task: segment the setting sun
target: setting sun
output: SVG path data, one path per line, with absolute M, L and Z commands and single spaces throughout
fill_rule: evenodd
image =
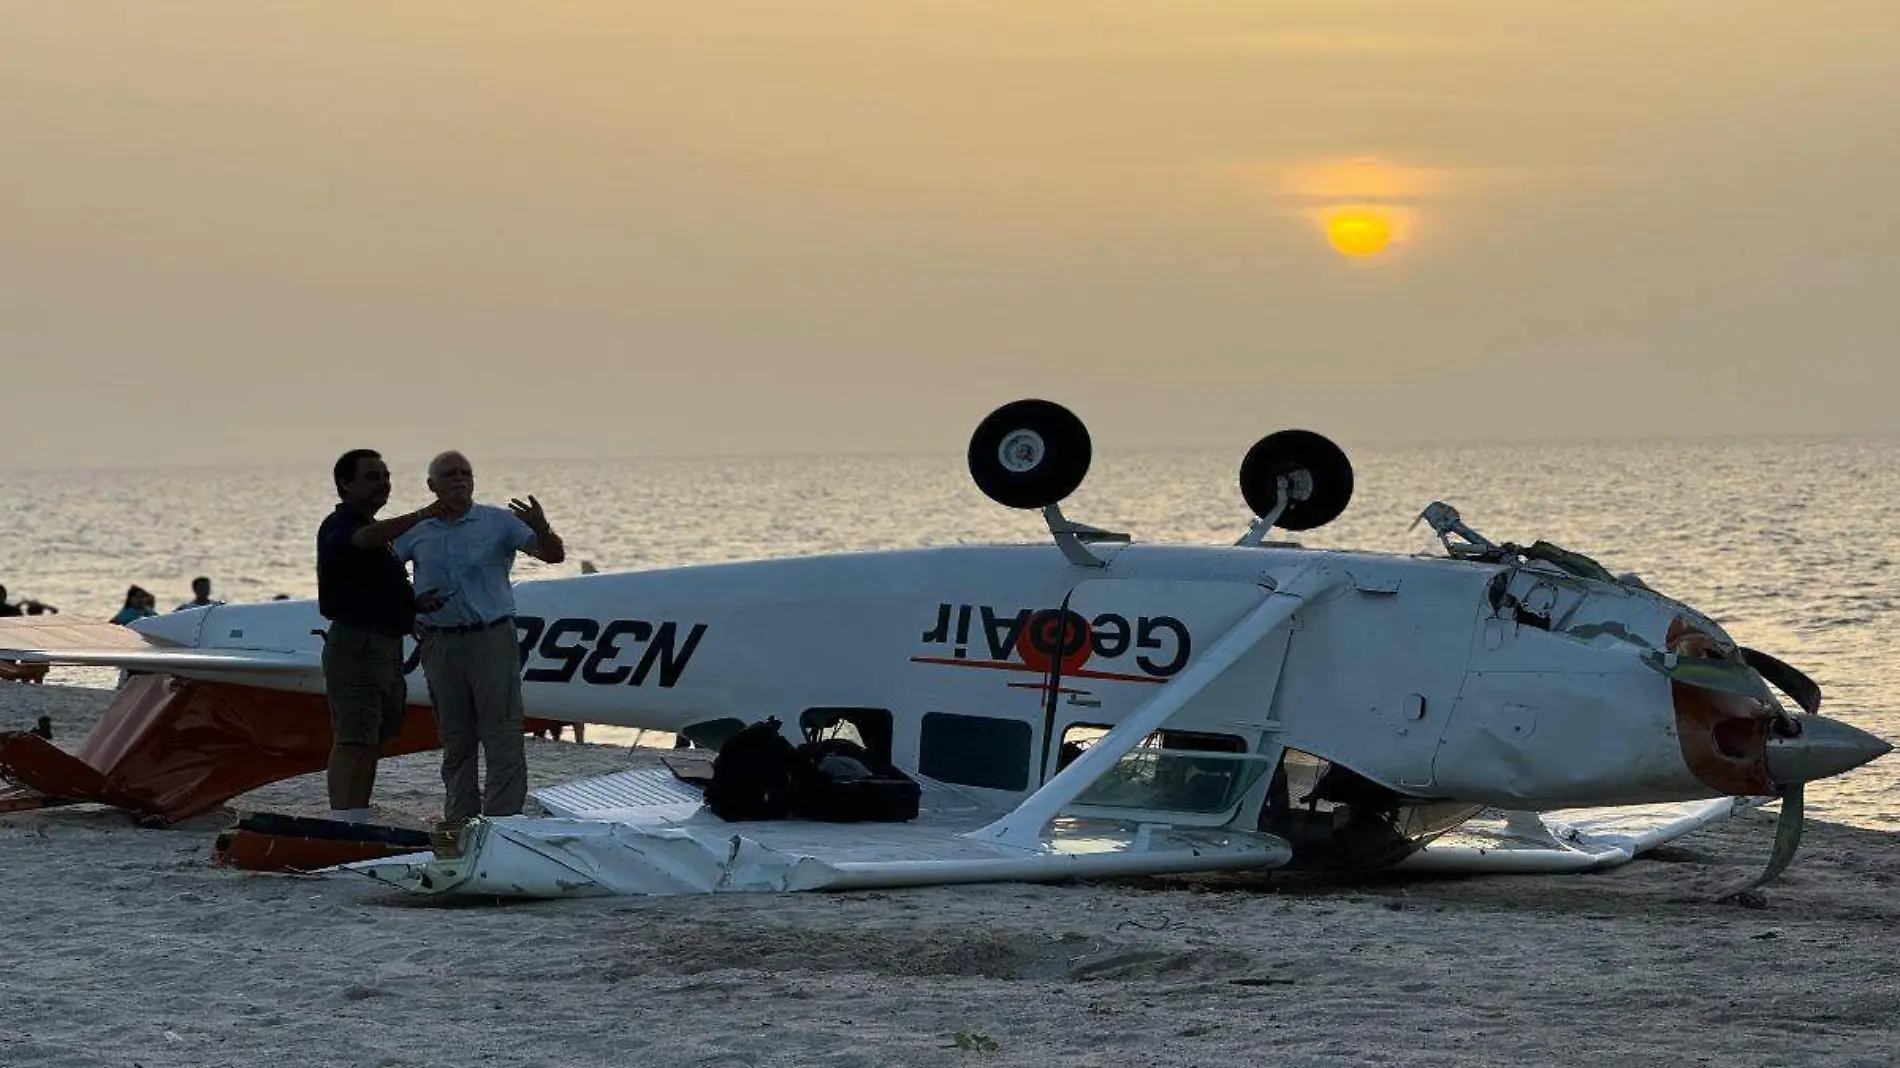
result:
M 1326 235 L 1333 248 L 1342 255 L 1353 258 L 1371 257 L 1385 250 L 1393 239 L 1393 228 L 1390 221 L 1381 213 L 1372 210 L 1356 209 L 1337 213 L 1326 219 Z

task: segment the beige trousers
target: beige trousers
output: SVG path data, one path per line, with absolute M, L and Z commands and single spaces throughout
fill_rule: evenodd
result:
M 519 648 L 512 620 L 495 626 L 472 633 L 432 633 L 424 641 L 422 665 L 432 698 L 443 752 L 442 776 L 446 791 L 444 818 L 450 822 L 461 822 L 479 813 L 488 816 L 521 814 L 527 790 Z M 478 782 L 477 746 L 486 765 L 486 790 Z

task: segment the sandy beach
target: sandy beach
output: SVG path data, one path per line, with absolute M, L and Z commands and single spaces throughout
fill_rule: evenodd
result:
M 1 974 L 0 1064 L 25 1066 L 408 1065 L 1494 1065 L 1612 1063 L 1887 1065 L 1899 1058 L 1900 836 L 1811 821 L 1801 859 L 1765 893 L 1766 907 L 1709 903 L 1709 892 L 1745 877 L 1768 853 L 1773 812 L 1743 815 L 1625 867 L 1597 875 L 1408 880 L 1269 875 L 1051 886 L 1001 885 L 881 892 L 443 906 L 404 897 L 357 877 L 254 875 L 211 865 L 213 837 L 243 809 L 322 814 L 322 778 L 311 775 L 249 794 L 226 809 L 166 830 L 140 830 L 121 814 L 94 805 L 0 817 Z M 0 684 L 0 729 L 22 729 L 45 711 L 65 745 L 75 744 L 111 696 L 103 690 Z M 440 807 L 435 753 L 385 761 L 377 790 L 378 819 L 423 826 Z M 529 740 L 536 786 L 656 759 L 658 752 Z

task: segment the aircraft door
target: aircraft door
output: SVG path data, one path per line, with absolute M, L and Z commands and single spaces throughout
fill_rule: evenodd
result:
M 1274 718 L 1284 726 L 1286 743 L 1293 748 L 1350 763 L 1356 771 L 1403 792 L 1429 794 L 1435 786 L 1433 764 L 1464 681 L 1472 640 L 1471 623 L 1482 605 L 1481 572 L 1406 575 L 1404 585 L 1372 575 L 1304 620 L 1304 626 L 1293 636 L 1275 697 Z

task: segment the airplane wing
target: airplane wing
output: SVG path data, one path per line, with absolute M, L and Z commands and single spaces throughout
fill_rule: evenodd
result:
M 44 616 L 0 621 L 0 661 L 35 664 L 110 667 L 160 673 L 248 674 L 312 673 L 321 671 L 320 659 L 316 654 L 266 650 L 184 648 L 160 644 L 124 627 L 105 623 L 76 623 L 42 622 Z
M 858 889 L 1000 881 L 1053 881 L 1081 877 L 1267 869 L 1286 864 L 1292 851 L 1280 838 L 1213 829 L 1134 827 L 1115 821 L 1066 820 L 1028 849 L 970 839 L 962 834 L 997 814 L 948 785 L 917 777 L 922 794 L 916 819 L 904 822 L 829 823 L 800 820 L 726 822 L 704 808 L 702 794 L 664 769 L 638 768 L 534 792 L 557 818 L 485 817 L 469 822 L 461 858 L 444 859 L 425 852 L 340 865 L 388 885 L 423 895 L 537 898 Z

